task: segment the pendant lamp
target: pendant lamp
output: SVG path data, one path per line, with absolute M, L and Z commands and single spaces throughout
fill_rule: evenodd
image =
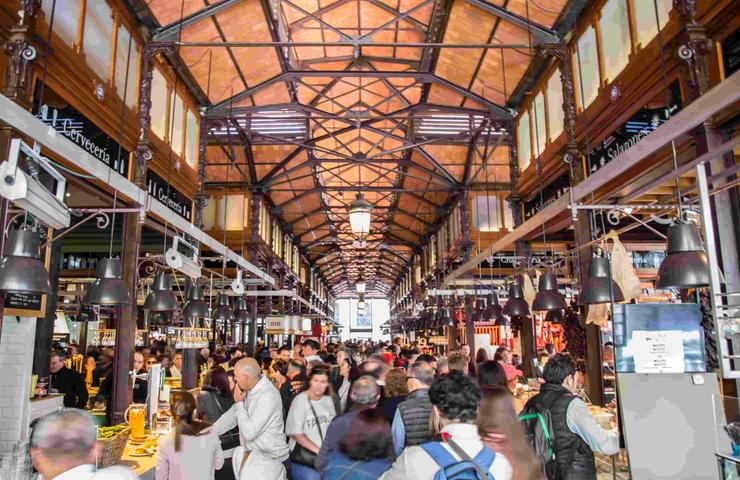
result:
M 499 319 L 503 318 L 503 310 L 499 303 L 498 296 L 496 292 L 492 292 L 488 297 L 486 309 L 484 311 L 483 316 L 483 320 L 488 322 L 493 321 L 499 321 Z
M 624 296 L 618 285 L 612 280 L 610 290 L 609 268 L 608 259 L 601 256 L 596 256 L 590 259 L 588 269 L 588 277 L 583 278 L 581 292 L 579 296 L 579 305 L 585 305 L 607 303 L 612 302 L 612 291 L 613 293 L 613 302 L 619 302 L 624 300 Z
M 97 320 L 97 316 L 93 308 L 89 305 L 82 305 L 78 314 L 73 320 L 77 322 L 82 322 L 95 321 Z
M 533 302 L 532 310 L 539 311 L 547 311 L 566 308 L 567 304 L 564 296 L 558 291 L 556 275 L 551 273 L 542 274 L 539 280 L 538 291 Z
M 485 308 L 485 301 L 480 297 L 476 299 L 476 306 L 473 315 L 472 319 L 474 323 L 484 321 L 484 317 L 483 319 Z
M 237 298 L 235 306 L 235 311 L 234 313 L 236 321 L 242 323 L 249 323 L 251 320 L 249 309 L 249 305 L 246 297 L 241 296 Z
M 229 302 L 228 296 L 222 292 L 217 296 L 216 305 L 213 315 L 214 320 L 221 322 L 232 321 L 235 317 L 234 312 Z
M 679 223 L 669 227 L 667 235 L 667 255 L 659 267 L 657 285 L 658 289 L 673 288 L 681 288 L 704 287 L 710 284 L 708 261 L 696 225 L 689 223 Z
M 0 290 L 10 293 L 36 293 L 43 294 L 52 293 L 48 273 L 44 264 L 40 259 L 40 239 L 37 233 L 28 229 L 9 230 L 5 248 L 5 255 L 0 261 Z
M 366 289 L 366 284 L 365 280 L 361 277 L 359 277 L 356 281 L 355 286 L 357 294 L 361 294 L 365 293 Z
M 508 298 L 507 302 L 504 307 L 503 310 L 504 315 L 513 316 L 530 316 L 531 314 L 530 308 L 527 302 L 524 298 L 522 287 L 516 282 L 509 285 Z
M 152 290 L 147 297 L 144 304 L 144 308 L 152 312 L 172 312 L 178 310 L 177 299 L 176 294 L 172 291 L 171 280 L 164 272 L 158 272 L 155 276 L 152 286 Z
M 98 263 L 96 273 L 96 279 L 89 285 L 84 297 L 83 303 L 99 305 L 129 305 L 132 301 L 130 291 L 125 283 L 122 279 L 122 268 L 120 259 L 114 258 L 104 258 Z
M 371 218 L 372 204 L 363 198 L 362 193 L 358 193 L 356 198 L 349 206 L 349 216 L 350 226 L 353 233 L 362 237 L 369 233 Z
M 197 321 L 208 316 L 209 312 L 208 305 L 205 301 L 202 287 L 197 283 L 193 283 L 189 289 L 187 302 L 184 307 L 182 314 L 183 318 L 194 321 Z
M 562 324 L 564 317 L 564 310 L 557 309 L 548 311 L 545 316 L 545 321 L 550 322 L 556 324 Z

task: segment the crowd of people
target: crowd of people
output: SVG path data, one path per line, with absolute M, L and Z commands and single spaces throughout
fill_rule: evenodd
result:
M 505 346 L 497 348 L 491 359 L 483 348 L 473 357 L 467 345 L 442 357 L 423 352 L 398 338 L 392 343 L 353 343 L 321 345 L 314 339 L 278 348 L 261 346 L 254 356 L 247 356 L 242 348 L 203 350 L 196 357 L 204 375 L 199 394 L 179 393 L 171 404 L 174 431 L 159 442 L 155 474 L 156 480 L 235 479 L 255 478 L 304 480 L 325 479 L 472 479 L 521 480 L 548 479 L 584 480 L 597 478 L 594 452 L 612 456 L 620 450 L 617 432 L 601 428 L 578 395 L 580 374 L 575 360 L 566 353 L 548 353 L 547 362 L 542 362 L 540 392 L 524 403 L 513 395 L 523 374 L 517 359 Z M 79 383 L 60 368 L 51 384 L 72 390 L 65 396 L 66 411 L 44 420 L 34 433 L 34 463 L 46 480 L 81 477 L 47 476 L 42 459 L 60 453 L 54 436 L 70 435 L 44 425 L 55 421 L 69 430 L 90 428 L 79 409 L 87 400 L 76 393 Z M 134 370 L 144 372 L 157 362 L 173 376 L 181 371 L 182 356 L 166 347 L 155 345 L 134 354 Z M 545 415 L 552 432 L 551 457 L 546 459 L 538 448 L 534 423 L 519 420 L 519 412 Z M 56 462 L 57 466 L 89 470 L 89 458 L 76 448 L 77 461 Z M 112 478 L 129 478 L 119 471 L 110 472 Z M 81 375 L 90 378 L 105 378 L 94 373 Z M 52 365 L 64 358 L 52 356 Z M 41 452 L 47 444 L 53 453 Z

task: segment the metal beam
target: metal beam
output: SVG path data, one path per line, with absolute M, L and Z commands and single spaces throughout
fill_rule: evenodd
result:
M 562 40 L 555 32 L 545 27 L 525 18 L 511 12 L 503 8 L 484 0 L 467 0 L 467 2 L 490 13 L 495 16 L 530 32 L 536 44 L 551 44 L 560 43 Z
M 178 39 L 180 30 L 206 19 L 241 2 L 243 0 L 221 0 L 206 7 L 185 17 L 180 22 L 179 20 L 161 28 L 153 35 L 153 42 L 173 41 Z
M 227 114 L 229 106 L 246 98 L 266 87 L 279 82 L 297 81 L 303 78 L 375 78 L 386 79 L 390 78 L 409 79 L 414 79 L 421 83 L 434 83 L 450 89 L 467 98 L 483 105 L 490 110 L 493 120 L 513 120 L 513 116 L 509 110 L 447 80 L 430 73 L 407 71 L 360 71 L 354 70 L 350 71 L 342 70 L 336 71 L 306 70 L 304 71 L 293 71 L 281 73 L 261 83 L 220 102 L 212 107 L 207 112 L 208 116 L 217 116 Z

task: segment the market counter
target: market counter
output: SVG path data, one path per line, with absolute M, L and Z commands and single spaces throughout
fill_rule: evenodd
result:
M 154 480 L 155 476 L 156 458 L 156 453 L 146 456 L 132 456 L 133 450 L 139 446 L 137 445 L 132 445 L 130 440 L 126 445 L 119 465 L 124 466 L 129 468 L 138 476 L 140 480 Z

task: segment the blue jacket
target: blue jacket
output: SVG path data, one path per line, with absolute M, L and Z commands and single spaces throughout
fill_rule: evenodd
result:
M 376 480 L 392 466 L 392 459 L 375 459 L 364 461 L 356 461 L 348 457 L 339 451 L 335 451 L 329 458 L 322 477 L 323 480 Z
M 357 414 L 359 410 L 351 410 L 343 415 L 333 418 L 325 434 L 322 445 L 317 457 L 316 467 L 319 472 L 323 472 L 327 465 L 329 457 L 336 451 L 338 451 L 338 447 L 339 443 L 352 420 Z

